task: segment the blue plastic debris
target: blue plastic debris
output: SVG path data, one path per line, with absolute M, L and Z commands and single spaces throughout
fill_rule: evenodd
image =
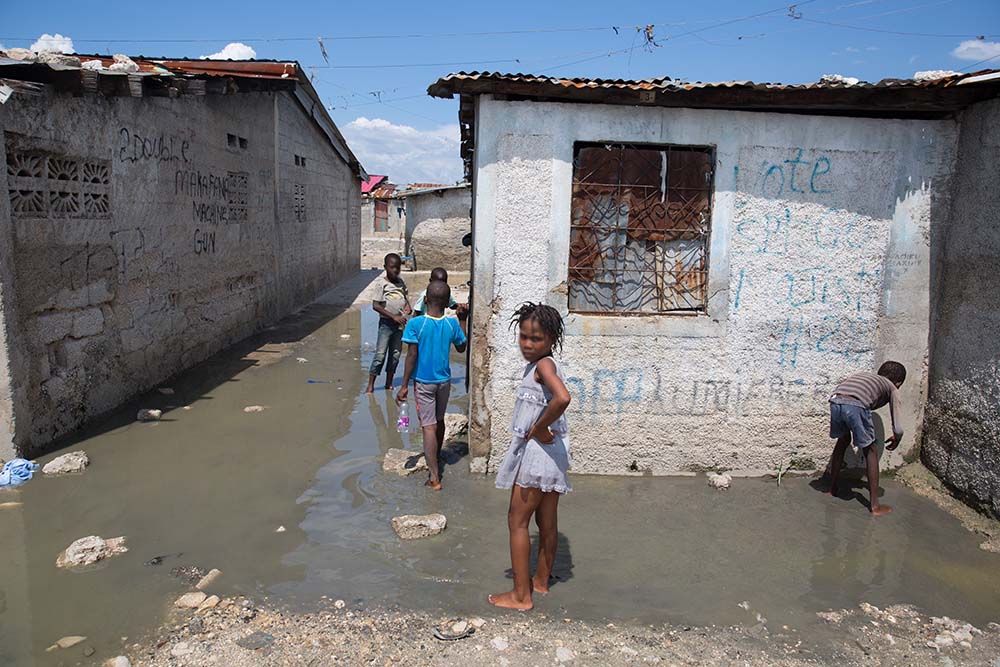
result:
M 39 469 L 39 465 L 25 459 L 20 458 L 16 458 L 5 463 L 2 469 L 0 469 L 0 487 L 9 486 L 17 486 L 31 479 L 35 471 Z

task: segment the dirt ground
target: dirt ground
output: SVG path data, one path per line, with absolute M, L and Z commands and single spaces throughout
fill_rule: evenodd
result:
M 1000 667 L 1000 625 L 993 623 L 981 630 L 951 619 L 932 619 L 902 605 L 882 610 L 864 603 L 858 609 L 821 613 L 818 626 L 806 636 L 792 629 L 768 627 L 765 619 L 751 627 L 626 626 L 594 624 L 533 613 L 503 615 L 488 619 L 471 637 L 444 642 L 432 636 L 435 626 L 447 630 L 454 619 L 435 618 L 417 613 L 352 609 L 332 600 L 323 609 L 303 615 L 256 607 L 249 599 L 225 599 L 217 608 L 199 613 L 175 611 L 173 621 L 156 639 L 130 647 L 133 664 L 159 667 L 224 665 L 238 667 L 281 665 L 314 667 L 338 665 L 595 665 L 608 666 L 654 664 L 667 666 L 738 665 L 749 667 L 788 667 L 809 665 L 946 667 L 963 666 Z

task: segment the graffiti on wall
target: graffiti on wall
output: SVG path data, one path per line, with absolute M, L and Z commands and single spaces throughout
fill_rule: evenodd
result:
M 654 367 L 597 368 L 589 374 L 567 377 L 566 384 L 573 398 L 573 410 L 584 413 L 643 413 L 661 415 L 721 415 L 737 417 L 764 409 L 778 413 L 787 413 L 790 409 L 797 414 L 802 410 L 797 407 L 806 401 L 822 406 L 833 387 L 831 378 L 822 374 L 807 378 L 788 379 L 778 376 L 745 380 L 735 379 L 705 379 L 676 382 Z
M 189 141 L 178 136 L 160 134 L 156 136 L 145 135 L 123 126 L 119 131 L 118 152 L 119 162 L 132 163 L 147 161 L 170 162 L 190 162 L 188 154 L 190 147 Z
M 764 159 L 750 174 L 739 174 L 739 167 L 733 168 L 737 184 L 745 184 L 736 194 L 732 285 L 732 312 L 738 316 L 750 297 L 769 310 L 768 315 L 775 323 L 773 360 L 778 367 L 796 369 L 808 358 L 837 357 L 854 363 L 870 352 L 874 341 L 875 323 L 884 277 L 870 246 L 885 232 L 883 224 L 866 215 L 833 205 L 838 188 L 838 159 L 822 152 L 790 149 L 783 158 Z
M 186 169 L 177 169 L 174 178 L 174 195 L 189 198 L 193 220 L 197 225 L 194 234 L 194 254 L 214 254 L 216 250 L 216 232 L 213 227 L 223 224 L 245 223 L 248 219 L 248 208 L 250 197 L 250 179 L 248 173 L 230 171 L 223 174 Z

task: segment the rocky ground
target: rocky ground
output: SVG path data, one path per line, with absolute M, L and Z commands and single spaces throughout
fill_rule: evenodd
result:
M 435 618 L 421 613 L 352 609 L 341 601 L 331 601 L 313 613 L 292 613 L 257 607 L 250 599 L 224 599 L 218 606 L 198 612 L 175 610 L 170 624 L 148 643 L 132 645 L 131 664 L 164 667 L 221 665 L 237 667 L 280 665 L 316 667 L 330 665 L 595 665 L 608 666 L 654 664 L 667 666 L 736 665 L 747 667 L 789 667 L 810 665 L 948 667 L 959 666 L 1000 667 L 1000 625 L 993 624 L 981 630 L 955 620 L 929 618 L 903 605 L 882 610 L 864 603 L 858 609 L 823 613 L 809 633 L 759 624 L 749 627 L 639 626 L 589 623 L 534 613 L 502 615 L 491 619 L 466 619 L 482 626 L 467 638 L 444 642 L 434 637 L 435 626 L 449 634 L 457 619 Z

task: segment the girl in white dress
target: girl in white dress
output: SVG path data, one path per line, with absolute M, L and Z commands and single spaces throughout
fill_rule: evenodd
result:
M 557 545 L 557 508 L 560 495 L 572 490 L 566 473 L 570 464 L 568 430 L 564 414 L 571 401 L 559 365 L 553 358 L 553 349 L 562 345 L 563 323 L 558 311 L 550 306 L 528 302 L 516 310 L 511 320 L 518 328 L 520 349 L 527 363 L 522 381 L 517 390 L 512 427 L 512 443 L 498 471 L 496 482 L 498 488 L 511 489 L 508 522 L 514 589 L 506 593 L 490 595 L 489 602 L 495 606 L 525 611 L 533 607 L 532 594 L 547 594 Z M 532 578 L 530 572 L 530 540 L 528 528 L 533 514 L 539 530 L 539 548 L 537 570 Z

